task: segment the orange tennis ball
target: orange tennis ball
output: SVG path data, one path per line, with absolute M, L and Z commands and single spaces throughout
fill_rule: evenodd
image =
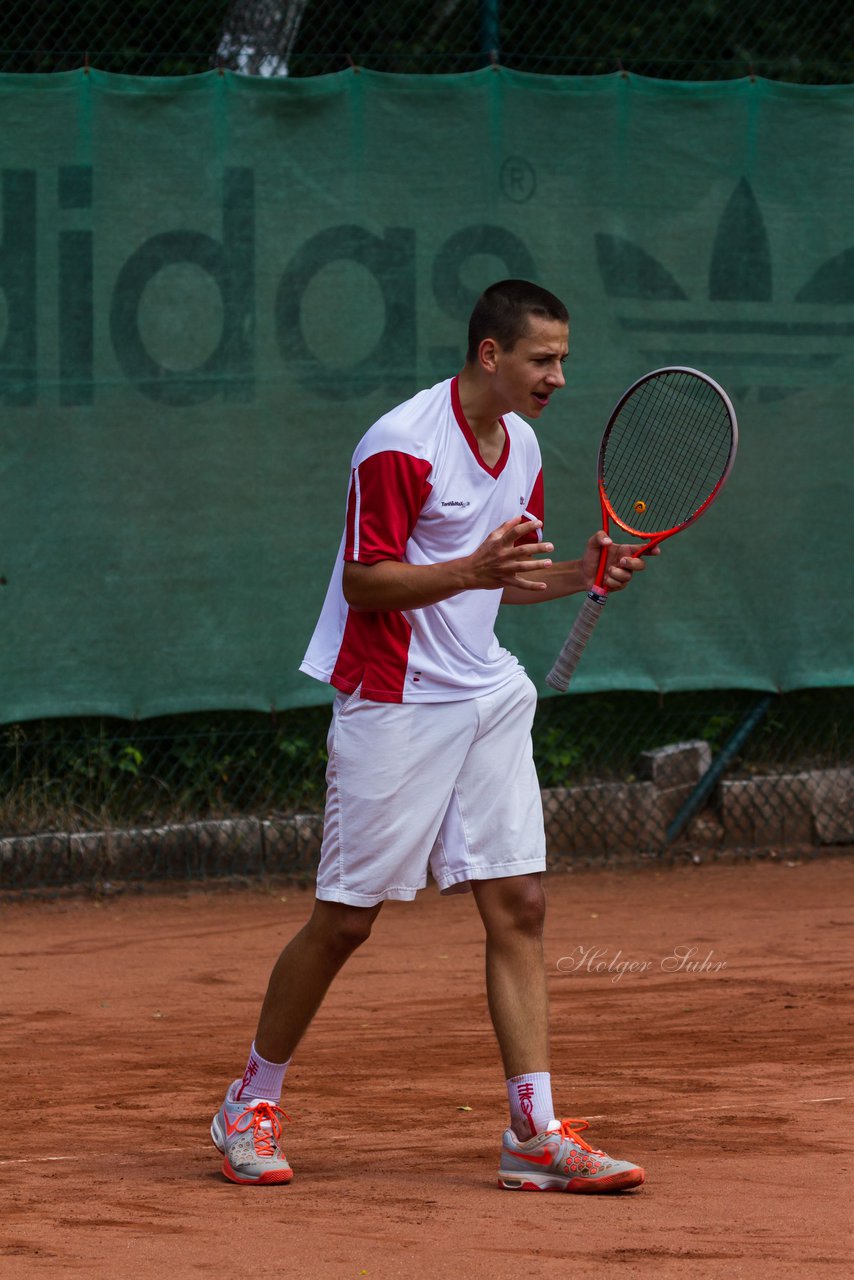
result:
M 634 505 L 634 509 L 636 513 L 641 514 L 645 512 L 646 508 L 646 503 L 642 500 L 637 500 Z

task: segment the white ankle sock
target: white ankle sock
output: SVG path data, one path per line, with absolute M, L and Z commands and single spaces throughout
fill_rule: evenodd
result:
M 510 1110 L 511 1126 L 518 1140 L 525 1141 L 545 1130 L 554 1117 L 550 1078 L 550 1073 L 546 1072 L 521 1074 L 506 1081 Z
M 269 1062 L 258 1054 L 253 1041 L 252 1048 L 243 1077 L 233 1085 L 233 1101 L 251 1101 L 258 1098 L 278 1102 L 281 1096 L 284 1077 L 290 1061 L 280 1064 Z

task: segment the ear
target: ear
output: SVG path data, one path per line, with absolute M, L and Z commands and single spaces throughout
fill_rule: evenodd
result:
M 486 338 L 481 341 L 478 350 L 478 357 L 480 365 L 489 373 L 494 373 L 497 367 L 498 353 L 499 350 L 497 342 L 492 338 Z

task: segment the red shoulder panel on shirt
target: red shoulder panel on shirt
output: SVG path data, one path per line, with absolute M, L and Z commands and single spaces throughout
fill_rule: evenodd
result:
M 431 489 L 428 479 L 432 466 L 431 462 L 397 451 L 388 450 L 372 455 L 353 469 L 348 504 L 344 560 L 370 564 L 387 559 L 402 560 L 409 537 Z

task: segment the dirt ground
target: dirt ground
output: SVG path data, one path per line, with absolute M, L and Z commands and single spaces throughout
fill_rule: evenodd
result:
M 593 1144 L 646 1166 L 648 1183 L 637 1191 L 609 1197 L 510 1193 L 495 1186 L 500 1134 L 505 1124 L 504 1085 L 483 995 L 481 932 L 470 896 L 442 899 L 431 888 L 414 904 L 387 905 L 369 942 L 344 971 L 294 1060 L 286 1085 L 286 1149 L 296 1175 L 288 1187 L 242 1188 L 224 1181 L 207 1130 L 226 1084 L 242 1071 L 267 973 L 278 950 L 311 911 L 311 892 L 279 887 L 6 905 L 0 909 L 0 1049 L 5 1107 L 0 1146 L 0 1274 L 4 1277 L 175 1278 L 278 1275 L 322 1280 L 636 1276 L 725 1277 L 852 1276 L 854 860 L 556 872 L 548 878 L 547 959 L 553 1003 L 553 1080 L 562 1115 L 590 1119 Z

